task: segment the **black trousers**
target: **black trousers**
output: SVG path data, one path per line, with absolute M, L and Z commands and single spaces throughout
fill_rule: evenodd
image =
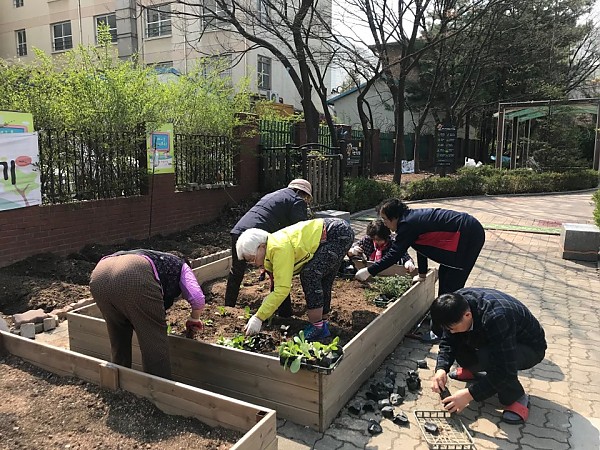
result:
M 466 346 L 455 348 L 455 357 L 458 364 L 462 367 L 474 372 L 484 371 L 489 372 L 493 366 L 491 363 L 491 354 L 487 346 L 477 350 Z M 536 350 L 524 344 L 517 344 L 517 370 L 525 370 L 533 367 L 543 360 L 545 355 L 545 351 Z M 509 405 L 516 401 L 525 393 L 516 373 L 508 381 L 508 388 L 502 392 L 498 392 L 498 397 L 501 404 L 505 405 Z
M 232 265 L 228 277 L 225 296 L 225 305 L 232 307 L 236 305 L 237 300 L 247 265 L 246 260 L 239 260 L 237 255 L 236 246 L 239 235 L 235 234 L 231 234 L 232 250 Z M 278 309 L 277 314 L 282 317 L 290 317 L 293 313 L 290 295 L 288 295 Z

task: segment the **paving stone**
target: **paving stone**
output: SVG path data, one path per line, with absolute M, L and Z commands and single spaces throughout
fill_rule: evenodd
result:
M 529 433 L 537 437 L 547 439 L 551 439 L 561 443 L 567 443 L 568 439 L 568 432 L 561 432 L 555 429 L 541 427 L 534 424 L 528 421 L 526 428 L 527 433 Z
M 566 450 L 570 449 L 569 443 L 564 443 L 558 442 L 552 439 L 548 439 L 540 438 L 529 433 L 525 433 L 520 441 L 520 445 L 528 445 L 534 448 L 539 449 L 545 449 L 560 450 L 564 449 Z
M 315 442 L 314 446 L 312 448 L 315 450 L 335 450 L 340 449 L 343 445 L 343 443 L 339 441 L 332 438 L 331 436 L 325 435 L 323 438 Z

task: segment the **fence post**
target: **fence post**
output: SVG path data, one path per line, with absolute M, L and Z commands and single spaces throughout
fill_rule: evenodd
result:
M 306 147 L 302 147 L 301 149 L 302 155 L 302 177 L 303 179 L 307 179 L 308 173 L 308 166 L 307 151 L 308 151 Z
M 346 143 L 344 139 L 340 139 L 339 144 L 339 151 L 341 155 L 340 171 L 339 182 L 339 198 L 343 197 L 344 193 L 344 177 L 346 173 L 346 161 L 347 157 L 346 152 Z
M 286 143 L 285 146 L 285 171 L 286 183 L 288 183 L 292 180 L 291 175 L 291 152 L 292 144 L 290 143 Z

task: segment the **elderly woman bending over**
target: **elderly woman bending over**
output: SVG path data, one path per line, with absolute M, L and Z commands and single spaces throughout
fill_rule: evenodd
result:
M 262 326 L 262 322 L 270 317 L 288 295 L 291 289 L 293 275 L 299 274 L 307 305 L 307 312 L 310 323 L 304 331 L 305 338 L 311 341 L 323 339 L 331 335 L 326 321 L 322 317 L 330 312 L 331 293 L 335 276 L 343 259 L 354 240 L 354 233 L 349 223 L 343 220 L 326 218 L 303 221 L 272 233 L 256 228 L 248 229 L 241 234 L 236 245 L 237 256 L 259 267 L 263 266 L 273 278 L 274 289 L 263 301 L 256 314 L 251 317 L 245 327 L 246 336 L 258 333 Z

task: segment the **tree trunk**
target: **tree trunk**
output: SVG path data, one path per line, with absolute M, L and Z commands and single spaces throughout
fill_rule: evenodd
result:
M 404 101 L 405 85 L 405 78 L 402 73 L 398 79 L 398 83 L 396 87 L 395 97 L 395 140 L 394 163 L 394 169 L 393 182 L 397 184 L 401 184 L 402 166 L 402 161 L 405 154 L 404 135 L 404 117 L 405 105 Z

